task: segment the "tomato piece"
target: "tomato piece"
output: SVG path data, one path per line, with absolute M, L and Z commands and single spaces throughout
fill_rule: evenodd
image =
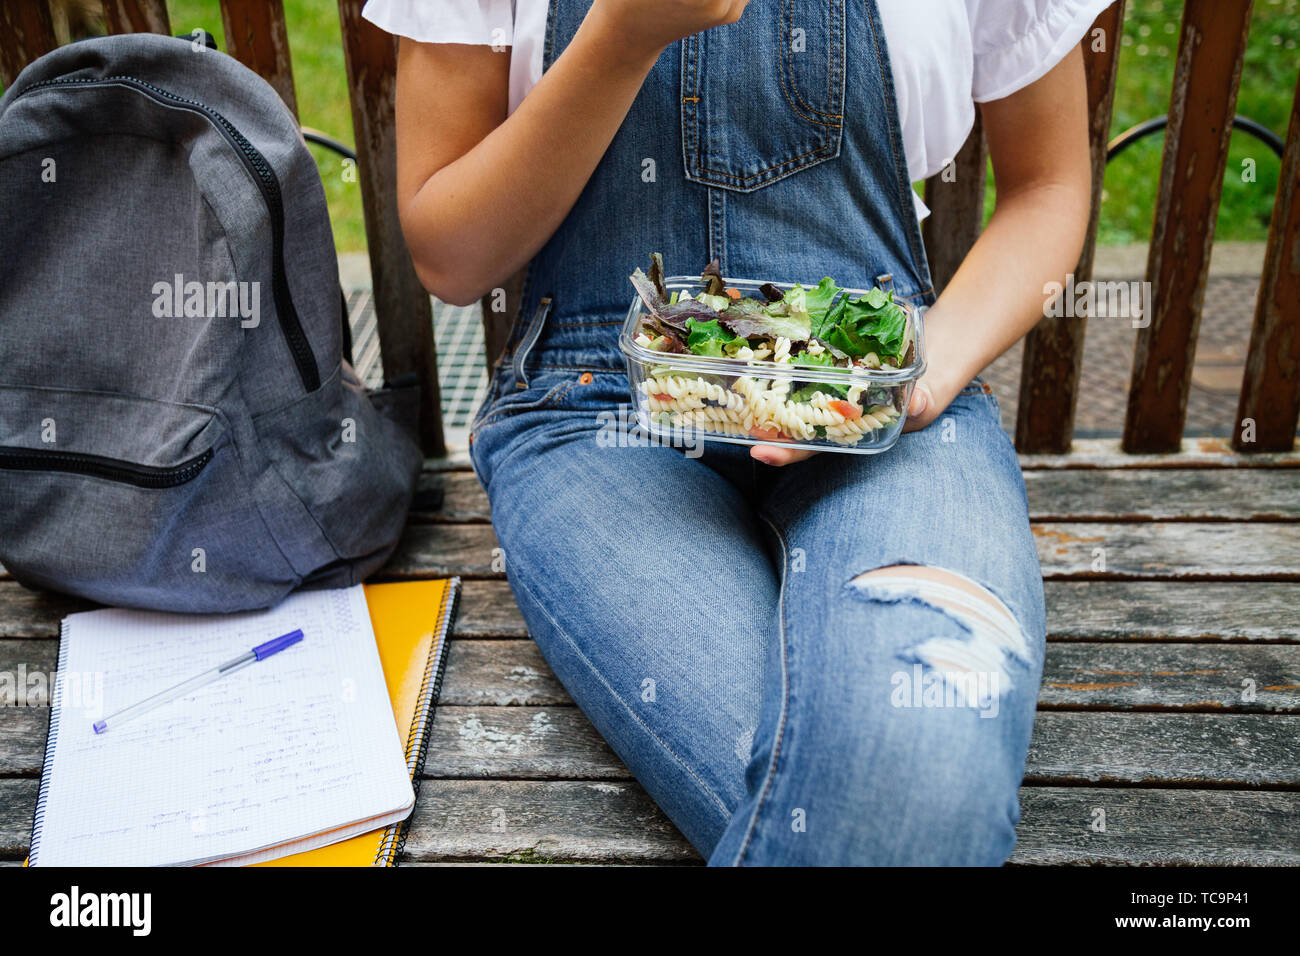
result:
M 832 400 L 827 402 L 828 407 L 842 415 L 847 419 L 854 420 L 861 418 L 863 414 L 862 409 L 857 404 L 849 402 L 845 400 Z
M 670 394 L 666 393 L 653 393 L 652 397 L 659 401 L 664 403 L 671 402 L 675 399 Z
M 767 441 L 775 441 L 780 440 L 783 436 L 780 430 L 774 427 L 768 427 L 752 426 L 749 433 L 752 437 Z
M 741 291 L 737 288 L 727 287 L 724 291 L 727 296 L 733 300 L 739 300 L 742 296 Z

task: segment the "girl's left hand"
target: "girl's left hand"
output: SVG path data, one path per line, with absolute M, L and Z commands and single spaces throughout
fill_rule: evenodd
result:
M 936 419 L 948 403 L 937 400 L 933 385 L 927 381 L 927 376 L 922 376 L 915 386 L 910 400 L 907 419 L 903 431 L 907 432 L 922 429 Z M 811 450 L 786 448 L 779 445 L 765 445 L 755 445 L 751 449 L 751 457 L 768 465 L 782 466 L 807 459 L 818 452 Z

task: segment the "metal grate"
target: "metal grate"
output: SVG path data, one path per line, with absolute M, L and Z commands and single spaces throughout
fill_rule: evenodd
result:
M 467 426 L 486 393 L 487 377 L 480 306 L 451 306 L 433 299 L 435 344 L 437 352 L 444 426 L 451 429 Z M 358 375 L 368 387 L 378 388 L 384 377 L 371 290 L 354 288 L 347 295 L 349 320 L 352 331 L 355 366 Z

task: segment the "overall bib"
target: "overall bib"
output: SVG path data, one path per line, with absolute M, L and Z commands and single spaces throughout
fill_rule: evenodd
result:
M 651 444 L 609 423 L 627 421 L 630 396 L 617 334 L 635 294 L 627 276 L 661 251 L 668 274 L 696 274 L 715 257 L 724 276 L 813 283 L 828 274 L 845 287 L 869 287 L 886 275 L 896 295 L 926 307 L 934 298 L 909 185 L 886 45 L 874 0 L 751 0 L 740 21 L 678 41 L 661 55 L 575 206 L 528 267 L 518 320 L 472 427 L 471 459 L 488 494 L 508 577 L 533 638 L 578 705 L 676 826 L 711 863 L 1000 863 L 1010 854 L 1041 669 L 1045 626 L 1041 579 L 1017 457 L 1000 425 L 996 400 L 976 381 L 933 424 L 876 457 L 824 453 L 783 469 L 756 463 L 743 446 L 707 442 L 702 452 Z M 944 609 L 854 580 L 865 571 L 896 564 L 931 565 L 967 576 L 1000 598 L 1022 628 L 1018 638 L 994 648 Z M 562 54 L 590 9 L 590 0 L 550 0 L 544 55 L 546 69 Z M 964 696 L 928 649 L 962 647 L 992 689 Z

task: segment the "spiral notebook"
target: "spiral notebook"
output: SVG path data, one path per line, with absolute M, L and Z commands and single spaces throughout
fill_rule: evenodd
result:
M 455 579 L 297 593 L 270 611 L 226 616 L 190 616 L 112 609 L 70 615 L 63 624 L 46 756 L 33 828 L 30 862 L 34 865 L 239 865 L 274 861 L 286 865 L 391 865 L 400 851 L 425 750 L 460 582 Z M 302 643 L 98 737 L 89 729 L 94 719 L 294 627 L 304 630 Z

